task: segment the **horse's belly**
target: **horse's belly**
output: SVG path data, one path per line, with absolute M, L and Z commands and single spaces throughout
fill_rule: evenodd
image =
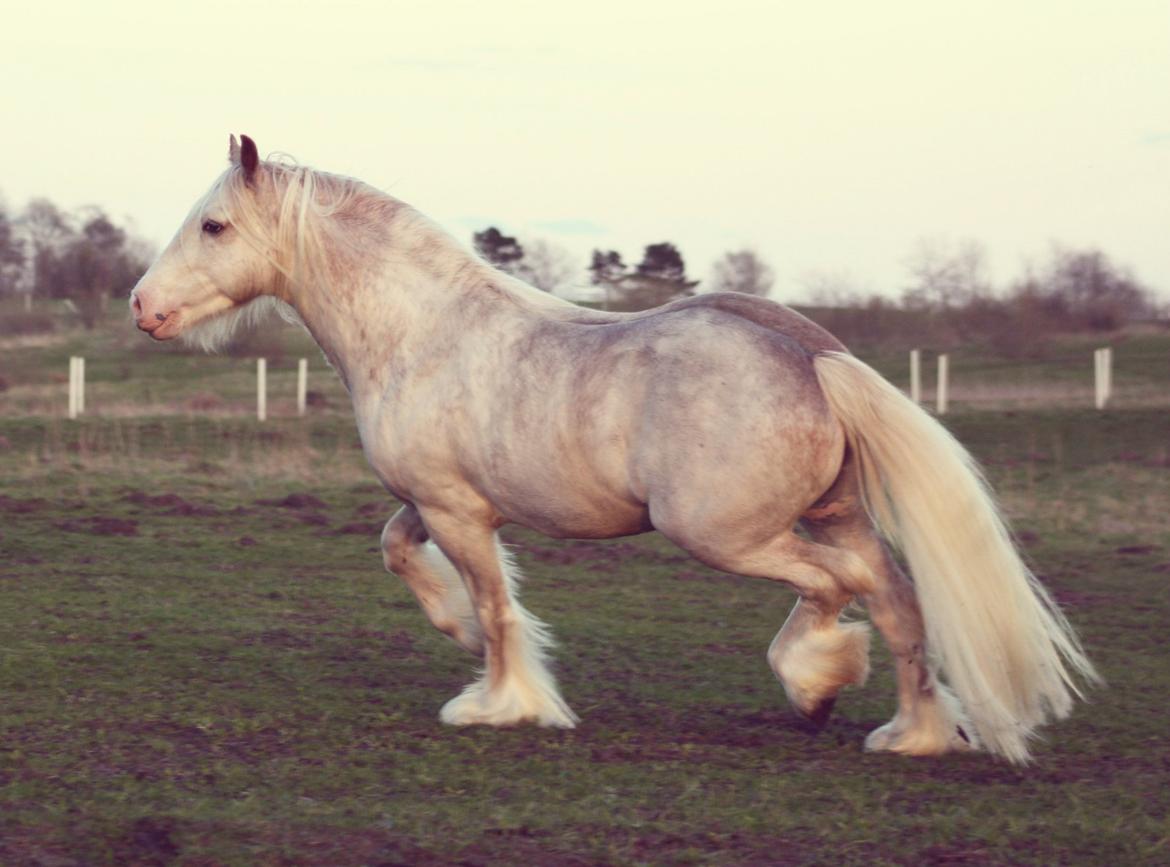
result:
M 612 495 L 589 495 L 571 488 L 566 483 L 497 497 L 494 504 L 501 514 L 510 521 L 556 538 L 609 538 L 645 532 L 651 529 L 648 511 L 644 504 L 631 502 Z

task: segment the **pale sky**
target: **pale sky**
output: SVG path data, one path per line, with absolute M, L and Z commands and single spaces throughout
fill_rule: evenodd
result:
M 6 14 L 1 38 L 0 193 L 13 211 L 38 194 L 69 208 L 95 203 L 119 218 L 132 217 L 143 236 L 163 244 L 225 163 L 228 133 L 248 133 L 264 152 L 281 151 L 318 168 L 359 177 L 419 207 L 463 239 L 486 224 L 569 248 L 584 263 L 591 247 L 617 248 L 633 263 L 647 242 L 677 243 L 693 277 L 704 277 L 724 250 L 753 246 L 778 272 L 774 297 L 796 300 L 810 271 L 846 275 L 858 288 L 896 296 L 906 282 L 904 261 L 920 238 L 977 239 L 987 246 L 998 283 L 1046 255 L 1051 242 L 1100 248 L 1170 299 L 1170 4 L 1164 0 L 1030 0 L 838 2 L 723 0 L 718 3 L 489 0 L 446 2 L 210 0 L 183 2 L 28 3 Z

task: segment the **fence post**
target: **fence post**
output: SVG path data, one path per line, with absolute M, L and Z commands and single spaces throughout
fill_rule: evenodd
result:
M 257 363 L 257 419 L 262 422 L 266 420 L 266 358 L 258 358 Z
M 1101 407 L 1101 350 L 1098 348 L 1094 350 L 1093 358 L 1094 368 L 1093 378 L 1094 390 L 1094 407 L 1099 410 Z
M 70 419 L 76 419 L 77 415 L 77 356 L 70 356 L 69 361 L 68 402 L 67 417 Z
M 77 357 L 77 379 L 78 383 L 77 392 L 77 412 L 80 415 L 85 413 L 85 394 L 86 388 L 85 361 L 85 357 Z
M 297 397 L 297 410 L 298 416 L 304 416 L 306 412 L 307 398 L 307 359 L 301 358 L 298 362 Z
M 1113 366 L 1112 361 L 1112 348 L 1107 346 L 1104 350 L 1105 396 L 1105 403 L 1108 404 L 1112 397 Z
M 948 354 L 940 354 L 938 358 L 937 399 L 937 413 L 939 416 L 946 414 L 948 408 L 949 388 L 949 358 Z
M 1111 348 L 1105 347 L 1094 351 L 1094 383 L 1095 405 L 1096 409 L 1104 410 L 1111 396 L 1112 374 L 1112 353 Z
M 920 403 L 921 399 L 920 355 L 920 351 L 917 348 L 910 351 L 910 399 L 916 403 Z

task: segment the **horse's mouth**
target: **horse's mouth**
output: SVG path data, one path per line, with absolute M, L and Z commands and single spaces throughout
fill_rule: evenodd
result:
M 178 311 L 173 311 L 161 318 L 140 320 L 136 324 L 139 329 L 145 332 L 154 340 L 163 341 L 171 339 L 177 336 L 182 328 L 181 317 Z

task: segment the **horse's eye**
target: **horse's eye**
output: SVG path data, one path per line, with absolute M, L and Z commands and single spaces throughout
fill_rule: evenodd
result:
M 202 226 L 203 231 L 211 235 L 218 235 L 226 227 L 222 224 L 210 219 L 204 222 Z

